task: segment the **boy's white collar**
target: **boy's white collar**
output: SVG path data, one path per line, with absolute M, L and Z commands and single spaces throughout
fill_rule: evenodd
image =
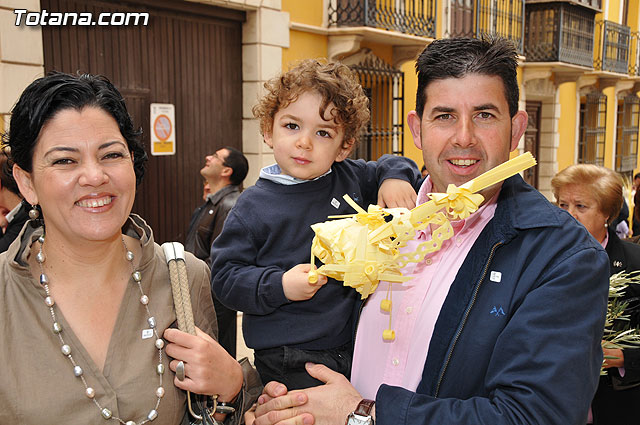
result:
M 331 167 L 327 172 L 320 176 L 316 178 L 309 180 L 299 179 L 282 173 L 282 171 L 277 163 L 265 167 L 261 169 L 259 177 L 268 180 L 272 181 L 279 184 L 287 185 L 291 185 L 303 183 L 310 181 L 316 180 L 325 176 L 332 172 Z

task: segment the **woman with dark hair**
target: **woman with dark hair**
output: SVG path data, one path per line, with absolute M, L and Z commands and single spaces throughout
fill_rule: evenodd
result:
M 564 209 L 585 226 L 594 238 L 603 245 L 610 259 L 610 275 L 623 271 L 629 272 L 640 270 L 640 245 L 620 240 L 611 224 L 619 214 L 623 201 L 623 181 L 617 173 L 604 167 L 588 164 L 571 165 L 557 174 L 551 181 L 553 192 L 559 206 Z M 603 348 L 606 359 L 607 375 L 602 376 L 592 404 L 593 423 L 597 425 L 634 424 L 638 422 L 640 395 L 640 349 L 615 349 Z M 628 303 L 625 313 L 630 316 L 630 322 L 624 324 L 633 327 L 640 326 L 640 285 L 629 285 L 622 299 Z
M 0 255 L 1 340 L 0 359 L 4 369 L 0 397 L 0 423 L 40 424 L 47 423 L 84 424 L 106 421 L 127 424 L 181 424 L 186 417 L 186 391 L 218 397 L 219 404 L 251 401 L 244 397 L 242 368 L 215 340 L 216 322 L 209 286 L 209 271 L 205 263 L 186 253 L 186 261 L 197 336 L 174 329 L 176 320 L 167 264 L 160 247 L 154 243 L 152 231 L 142 218 L 131 213 L 137 185 L 143 177 L 146 154 L 119 91 L 105 78 L 89 75 L 76 76 L 58 73 L 38 79 L 26 88 L 13 110 L 8 134 L 4 136 L 13 164 L 13 175 L 26 201 L 31 205 L 30 220 L 6 253 Z M 226 423 L 239 423 L 243 406 L 225 418 L 228 406 L 215 416 Z

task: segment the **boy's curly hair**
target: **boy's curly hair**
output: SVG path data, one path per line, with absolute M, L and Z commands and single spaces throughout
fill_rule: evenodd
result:
M 298 99 L 301 94 L 308 91 L 314 91 L 321 95 L 323 100 L 319 112 L 322 119 L 326 118 L 325 112 L 331 103 L 336 107 L 331 111 L 335 123 L 344 129 L 344 142 L 350 144 L 352 139 L 356 140 L 369 120 L 370 113 L 368 107 L 369 101 L 355 75 L 346 65 L 339 63 L 323 63 L 314 59 L 306 59 L 288 71 L 270 80 L 264 84 L 266 93 L 252 109 L 254 116 L 260 120 L 261 135 L 272 133 L 274 118 L 276 113 Z

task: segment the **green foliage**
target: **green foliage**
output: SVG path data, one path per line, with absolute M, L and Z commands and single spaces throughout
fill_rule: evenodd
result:
M 637 327 L 631 328 L 629 321 L 629 315 L 624 312 L 628 304 L 621 299 L 627 286 L 635 284 L 640 284 L 640 271 L 626 272 L 622 271 L 611 276 L 610 279 L 609 294 L 605 324 L 602 344 L 603 348 L 612 349 L 637 348 L 640 347 L 640 331 Z M 605 360 L 615 358 L 611 356 L 605 356 Z M 607 374 L 603 367 L 601 374 Z

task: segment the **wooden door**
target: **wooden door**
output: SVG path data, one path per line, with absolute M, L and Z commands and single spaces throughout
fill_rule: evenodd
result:
M 450 32 L 452 37 L 475 37 L 476 34 L 474 26 L 475 4 L 475 0 L 451 0 L 451 20 L 450 22 L 451 28 Z
M 541 102 L 531 101 L 526 101 L 526 110 L 529 116 L 527 128 L 525 132 L 525 143 L 524 150 L 530 152 L 539 161 L 538 157 L 540 140 L 540 124 Z M 535 188 L 538 188 L 538 167 L 537 165 L 524 171 L 523 176 L 526 182 Z
M 150 156 L 144 180 L 138 189 L 133 211 L 144 217 L 153 229 L 157 242 L 183 240 L 192 211 L 202 200 L 202 179 L 199 172 L 204 163 L 204 156 L 224 146 L 231 146 L 242 150 L 242 50 L 241 41 L 244 12 L 188 2 L 161 0 L 114 1 L 84 0 L 41 0 L 41 8 L 51 12 L 91 12 L 96 18 L 100 13 L 129 12 L 149 12 L 148 25 L 108 26 L 42 26 L 46 71 L 80 72 L 106 75 L 121 91 L 136 125 L 142 127 L 144 148 L 150 153 L 150 103 L 169 103 L 175 105 L 176 154 L 171 156 Z

